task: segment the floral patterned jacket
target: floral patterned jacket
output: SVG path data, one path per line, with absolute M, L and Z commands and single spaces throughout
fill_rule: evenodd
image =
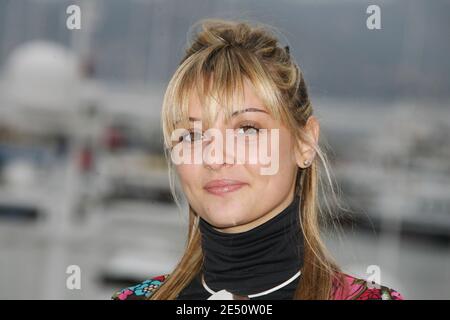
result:
M 385 286 L 370 286 L 366 280 L 354 277 L 347 274 L 343 273 L 344 284 L 335 282 L 332 289 L 334 300 L 404 300 L 404 298 L 401 294 L 394 290 Z M 136 285 L 115 292 L 112 296 L 112 300 L 143 300 L 149 298 L 165 281 L 168 278 L 169 274 L 165 274 L 144 281 Z

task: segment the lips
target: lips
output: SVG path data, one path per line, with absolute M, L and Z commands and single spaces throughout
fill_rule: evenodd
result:
M 208 192 L 212 194 L 219 195 L 223 195 L 238 190 L 247 184 L 241 181 L 228 179 L 222 179 L 220 180 L 213 180 L 207 183 L 204 187 L 204 189 Z

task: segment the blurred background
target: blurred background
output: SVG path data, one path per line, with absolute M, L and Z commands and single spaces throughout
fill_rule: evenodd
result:
M 0 299 L 109 299 L 113 291 L 171 271 L 184 248 L 186 234 L 187 206 L 181 213 L 171 199 L 159 122 L 161 103 L 165 88 L 183 54 L 189 27 L 199 19 L 210 17 L 251 19 L 275 26 L 283 35 L 281 41 L 287 43 L 303 70 L 322 129 L 321 137 L 327 146 L 333 172 L 351 212 L 343 212 L 343 238 L 326 235 L 331 250 L 345 271 L 366 278 L 369 265 L 380 267 L 382 283 L 396 289 L 409 299 L 450 299 L 450 41 L 450 1 L 401 1 L 261 0 L 182 1 L 166 0 L 38 0 L 0 0 Z M 370 30 L 366 27 L 367 7 L 372 4 L 380 5 L 381 30 Z M 81 10 L 81 29 L 69 30 L 66 25 L 68 5 L 77 4 Z M 80 266 L 81 289 L 67 289 L 67 268 L 72 265 Z

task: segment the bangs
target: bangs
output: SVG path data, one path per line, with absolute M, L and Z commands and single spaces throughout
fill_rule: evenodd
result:
M 195 94 L 201 104 L 202 114 L 202 129 L 210 128 L 222 108 L 224 115 L 225 121 L 230 121 L 233 112 L 247 108 L 244 104 L 244 83 L 248 82 L 271 116 L 277 121 L 285 117 L 284 112 L 285 108 L 281 93 L 271 77 L 268 69 L 254 56 L 241 48 L 229 46 L 217 48 L 211 46 L 193 54 L 181 64 L 170 81 L 164 97 L 162 116 L 162 122 L 165 145 L 168 149 L 172 146 L 171 135 L 176 128 L 190 128 L 189 113 L 189 103 Z

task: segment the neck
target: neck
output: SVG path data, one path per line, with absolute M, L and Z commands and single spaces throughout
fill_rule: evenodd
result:
M 276 215 L 263 223 L 247 231 L 236 233 L 225 233 L 218 230 L 201 218 L 199 226 L 202 236 L 202 246 L 204 257 L 202 269 L 205 281 L 212 290 L 218 291 L 224 289 L 239 295 L 249 295 L 270 289 L 286 281 L 298 272 L 303 264 L 303 238 L 299 221 L 299 197 L 295 197 L 289 205 Z

